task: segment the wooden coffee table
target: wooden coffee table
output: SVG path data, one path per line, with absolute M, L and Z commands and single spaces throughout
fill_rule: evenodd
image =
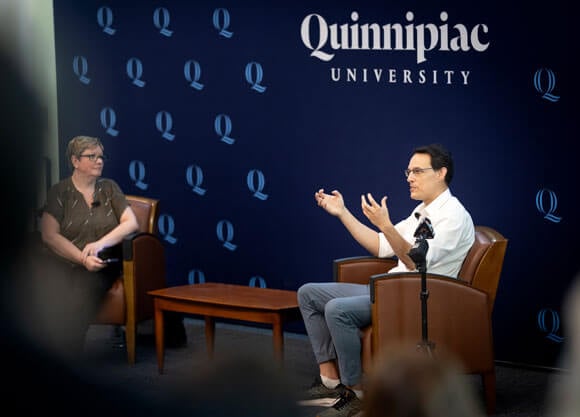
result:
M 301 319 L 296 291 L 254 287 L 221 283 L 202 283 L 170 287 L 147 292 L 154 297 L 155 319 L 155 329 L 156 349 L 159 374 L 163 373 L 164 361 L 164 324 L 163 315 L 164 311 L 171 311 L 199 315 L 203 315 L 205 319 L 205 335 L 208 354 L 212 357 L 214 352 L 215 324 L 214 318 L 222 318 L 271 324 L 273 328 L 273 346 L 276 357 L 281 361 L 283 357 L 284 342 L 283 329 L 283 324 L 288 321 Z

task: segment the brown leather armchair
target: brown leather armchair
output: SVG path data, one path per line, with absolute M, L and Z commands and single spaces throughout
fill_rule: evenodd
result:
M 137 218 L 139 225 L 139 231 L 125 238 L 122 243 L 123 259 L 123 275 L 117 279 L 108 293 L 94 323 L 124 326 L 128 361 L 131 365 L 135 363 L 136 349 L 137 324 L 142 321 L 153 318 L 153 300 L 147 293 L 148 291 L 166 287 L 166 279 L 165 274 L 166 268 L 163 244 L 156 234 L 156 227 L 159 214 L 159 201 L 155 199 L 131 195 L 126 195 L 127 199 Z
M 496 402 L 496 384 L 492 324 L 492 313 L 508 240 L 494 229 L 484 226 L 475 226 L 475 243 L 467 255 L 457 279 L 427 272 L 427 306 L 428 340 L 434 344 L 433 352 L 436 356 L 438 349 L 452 354 L 462 361 L 466 373 L 481 375 L 485 397 L 487 414 L 495 414 Z M 372 310 L 372 324 L 361 331 L 363 370 L 368 371 L 372 366 L 373 356 L 378 356 L 388 345 L 416 341 L 419 347 L 422 339 L 421 273 L 385 273 L 396 264 L 396 260 L 364 256 L 336 259 L 333 264 L 334 280 L 340 282 L 370 283 Z

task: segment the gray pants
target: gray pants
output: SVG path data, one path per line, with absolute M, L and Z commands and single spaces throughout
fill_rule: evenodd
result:
M 349 387 L 361 382 L 362 376 L 360 329 L 370 324 L 371 320 L 370 290 L 368 285 L 344 283 L 326 282 L 328 283 L 308 283 L 301 286 L 298 290 L 298 303 L 313 350 L 317 363 L 333 360 L 337 360 L 341 382 Z

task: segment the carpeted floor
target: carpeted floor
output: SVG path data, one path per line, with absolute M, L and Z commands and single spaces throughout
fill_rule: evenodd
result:
M 273 416 L 314 417 L 320 407 L 299 407 L 295 403 L 299 392 L 310 384 L 317 370 L 307 337 L 301 334 L 285 333 L 285 355 L 282 368 L 274 359 L 270 329 L 219 322 L 216 327 L 215 353 L 213 359 L 208 358 L 205 345 L 203 321 L 186 317 L 187 347 L 166 349 L 164 373 L 159 375 L 152 333 L 148 328 L 141 329 L 137 353 L 137 362 L 133 367 L 127 364 L 125 350 L 117 344 L 121 341 L 111 326 L 92 326 L 87 336 L 85 361 L 82 368 L 75 371 L 81 384 L 87 384 L 109 393 L 117 394 L 121 401 L 125 399 L 139 409 L 132 410 L 141 414 L 158 415 L 235 416 Z M 559 375 L 554 372 L 497 366 L 497 417 L 542 417 L 544 407 L 548 385 Z M 483 404 L 483 397 L 479 376 L 465 376 L 466 384 L 472 384 Z

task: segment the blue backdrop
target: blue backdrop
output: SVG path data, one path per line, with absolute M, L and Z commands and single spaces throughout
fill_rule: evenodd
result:
M 337 221 L 316 206 L 313 195 L 320 188 L 341 190 L 350 209 L 359 216 L 360 194 L 370 192 L 377 198 L 387 194 L 392 219 L 404 218 L 414 206 L 403 173 L 414 146 L 440 141 L 454 153 L 457 174 L 450 187 L 472 214 L 475 223 L 493 227 L 510 239 L 494 312 L 496 359 L 541 366 L 554 366 L 566 337 L 561 330 L 560 308 L 564 294 L 578 270 L 574 232 L 579 226 L 572 199 L 577 190 L 577 118 L 572 118 L 571 22 L 563 0 L 521 8 L 506 2 L 423 1 L 387 2 L 374 0 L 356 1 L 211 2 L 54 0 L 60 145 L 62 152 L 69 139 L 80 134 L 100 136 L 110 157 L 103 175 L 116 179 L 127 194 L 141 194 L 161 199 L 159 231 L 166 245 L 169 285 L 212 280 L 295 290 L 306 281 L 330 281 L 332 259 L 365 254 Z M 61 177 L 69 175 L 65 161 L 61 160 Z

